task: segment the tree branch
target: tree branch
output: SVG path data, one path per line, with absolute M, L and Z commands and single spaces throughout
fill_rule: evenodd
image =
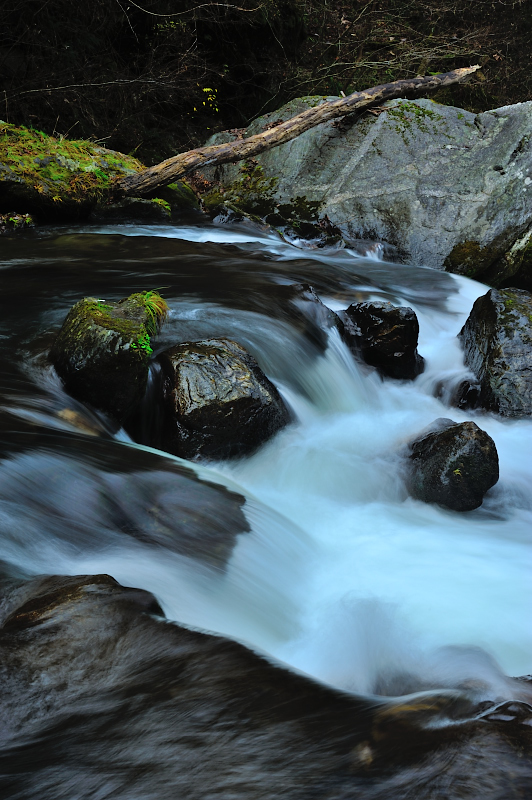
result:
M 182 178 L 188 173 L 207 166 L 236 162 L 253 156 L 289 141 L 319 124 L 350 114 L 357 110 L 400 97 L 416 97 L 463 80 L 481 67 L 477 65 L 466 68 L 462 68 L 446 73 L 393 82 L 375 87 L 315 106 L 272 128 L 253 136 L 228 143 L 199 148 L 179 154 L 141 172 L 122 179 L 118 184 L 118 193 L 123 196 L 142 195 Z

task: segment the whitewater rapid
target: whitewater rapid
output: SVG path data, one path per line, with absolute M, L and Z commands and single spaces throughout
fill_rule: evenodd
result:
M 448 289 L 432 298 L 430 280 L 438 281 L 438 274 L 362 258 L 346 250 L 340 254 L 298 250 L 275 236 L 225 228 L 164 227 L 124 228 L 92 228 L 93 233 L 147 236 L 231 245 L 286 263 L 279 282 L 292 283 L 290 263 L 304 258 L 342 277 L 342 292 L 319 293 L 324 303 L 335 310 L 346 307 L 351 270 L 354 299 L 387 297 L 415 308 L 420 324 L 419 353 L 426 359 L 426 371 L 413 382 L 387 381 L 356 363 L 336 332 L 330 332 L 327 350 L 322 354 L 308 346 L 286 321 L 274 320 L 261 313 L 165 294 L 171 309 L 165 340 L 186 330 L 190 339 L 221 335 L 236 339 L 249 349 L 279 388 L 294 414 L 294 422 L 252 456 L 235 461 L 195 467 L 201 476 L 243 492 L 248 499 L 244 510 L 253 531 L 240 535 L 226 572 L 217 572 L 182 556 L 152 550 L 137 542 L 110 546 L 97 553 L 49 542 L 24 561 L 35 570 L 75 573 L 107 572 L 123 583 L 154 592 L 169 619 L 236 638 L 279 661 L 348 691 L 392 694 L 429 685 L 476 688 L 482 693 L 504 693 L 505 676 L 532 673 L 532 490 L 532 421 L 503 419 L 481 411 L 461 411 L 448 405 L 449 388 L 467 374 L 457 336 L 474 302 L 488 287 L 462 277 L 446 276 Z M 474 421 L 495 440 L 500 460 L 500 480 L 476 511 L 461 514 L 410 499 L 404 486 L 406 444 L 438 417 Z

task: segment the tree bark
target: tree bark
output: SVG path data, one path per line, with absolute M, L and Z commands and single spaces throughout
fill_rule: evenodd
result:
M 416 97 L 463 80 L 480 68 L 476 65 L 445 73 L 406 80 L 401 80 L 375 87 L 315 106 L 276 126 L 253 136 L 228 143 L 194 149 L 172 157 L 156 165 L 121 180 L 116 188 L 121 196 L 137 196 L 149 193 L 203 167 L 234 162 L 251 157 L 291 140 L 318 124 L 338 118 L 375 104 L 401 97 Z

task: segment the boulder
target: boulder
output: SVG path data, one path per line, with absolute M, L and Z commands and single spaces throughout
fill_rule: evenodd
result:
M 412 380 L 424 370 L 424 360 L 417 352 L 419 325 L 415 312 L 410 307 L 395 307 L 389 302 L 362 302 L 350 305 L 347 310 L 338 314 L 344 326 L 343 337 L 355 356 L 360 355 L 366 363 L 375 367 L 381 375 L 394 378 Z
M 2 144 L 0 156 L 0 214 L 4 212 L 32 213 L 40 220 L 51 221 L 85 218 L 95 209 L 95 218 L 164 219 L 170 214 L 170 210 L 197 209 L 198 201 L 189 186 L 181 181 L 159 190 L 157 197 L 150 200 L 131 198 L 121 203 L 108 205 L 113 195 L 114 182 L 143 169 L 142 163 L 132 156 L 108 149 L 88 141 L 49 136 L 40 131 L 16 126 L 0 121 Z
M 164 352 L 158 359 L 162 369 L 167 419 L 163 436 L 165 449 L 183 458 L 192 459 L 198 457 L 219 459 L 249 454 L 289 422 L 290 415 L 277 390 L 264 374 L 253 357 L 236 342 L 228 339 L 210 339 L 201 341 L 183 343 Z
M 146 389 L 151 351 L 150 337 L 156 334 L 167 313 L 167 304 L 155 291 L 134 294 L 118 302 L 107 302 L 94 298 L 85 298 L 74 305 L 67 316 L 50 352 L 50 359 L 65 386 L 66 391 L 78 399 L 108 413 L 120 423 L 142 398 Z
M 256 156 L 257 168 L 262 169 L 260 191 L 273 206 L 310 208 L 315 218 L 327 218 L 345 239 L 374 239 L 394 247 L 397 259 L 413 264 L 445 269 L 499 285 L 518 272 L 532 274 L 532 147 L 532 101 L 476 114 L 426 99 L 388 101 L 376 115 L 367 112 L 346 120 L 323 123 L 284 145 Z M 258 118 L 245 131 L 247 137 L 328 99 L 317 96 L 295 99 L 277 111 Z M 205 171 L 208 177 L 219 179 L 233 197 L 246 188 L 240 165 L 225 165 Z M 228 141 L 235 136 L 227 132 L 210 139 L 209 143 Z
M 495 444 L 489 435 L 472 422 L 456 423 L 449 419 L 439 419 L 417 439 L 410 444 L 410 472 L 408 480 L 409 493 L 415 498 L 430 503 L 436 503 L 456 511 L 470 511 L 480 506 L 486 492 L 498 481 L 499 475 L 498 455 Z
M 505 416 L 520 417 L 532 414 L 532 294 L 524 290 L 511 288 L 502 290 L 491 290 L 476 300 L 467 321 L 459 334 L 464 350 L 465 363 L 476 375 L 480 383 L 479 405 Z
M 402 697 L 363 697 L 336 689 L 274 663 L 237 642 L 165 621 L 156 598 L 145 591 L 118 585 L 110 576 L 41 576 L 30 579 L 2 574 L 0 582 L 2 745 L 0 752 L 0 795 L 7 800 L 92 800 L 111 797 L 115 800 L 199 800 L 207 798 L 250 800 L 334 800 L 357 798 L 368 800 L 473 800 L 522 800 L 530 797 L 532 762 L 530 683 L 512 682 L 504 696 L 479 703 L 462 692 L 436 689 Z

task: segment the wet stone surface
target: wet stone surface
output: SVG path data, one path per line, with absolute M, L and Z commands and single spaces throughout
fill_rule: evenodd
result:
M 210 796 L 247 799 L 334 800 L 357 797 L 373 800 L 447 800 L 451 797 L 473 798 L 516 800 L 528 797 L 532 784 L 532 733 L 529 683 L 518 682 L 522 696 L 506 702 L 476 704 L 458 692 L 429 691 L 399 699 L 364 698 L 337 690 L 273 664 L 236 642 L 167 623 L 155 598 L 148 592 L 121 586 L 108 575 L 40 576 L 29 579 L 0 570 L 0 704 L 4 723 L 1 734 L 0 789 L 5 800 L 78 800 L 108 796 L 121 800 L 182 797 L 197 800 Z
M 515 417 L 532 415 L 532 293 L 519 289 L 510 288 L 499 290 L 493 289 L 483 296 L 477 299 L 467 320 L 459 335 L 464 351 L 465 362 L 478 377 L 481 387 L 479 404 L 486 409 L 495 411 L 504 416 Z
M 412 380 L 424 370 L 424 361 L 417 351 L 419 324 L 414 311 L 408 307 L 396 307 L 388 302 L 363 302 L 351 305 L 339 315 L 344 325 L 343 337 L 355 356 L 359 356 L 368 364 L 377 368 L 381 375 L 398 379 Z
M 473 422 L 456 423 L 447 419 L 439 419 L 429 429 L 411 444 L 410 463 L 411 470 L 408 481 L 409 490 L 413 497 L 422 501 L 436 503 L 457 511 L 468 511 L 479 507 L 486 492 L 498 481 L 499 475 L 498 454 L 493 440 Z
M 197 342 L 186 342 L 165 352 L 158 359 L 163 371 L 167 418 L 163 448 L 184 458 L 227 458 L 246 454 L 253 451 L 288 423 L 290 415 L 278 391 L 263 373 L 255 360 L 238 343 L 228 339 L 210 339 Z

